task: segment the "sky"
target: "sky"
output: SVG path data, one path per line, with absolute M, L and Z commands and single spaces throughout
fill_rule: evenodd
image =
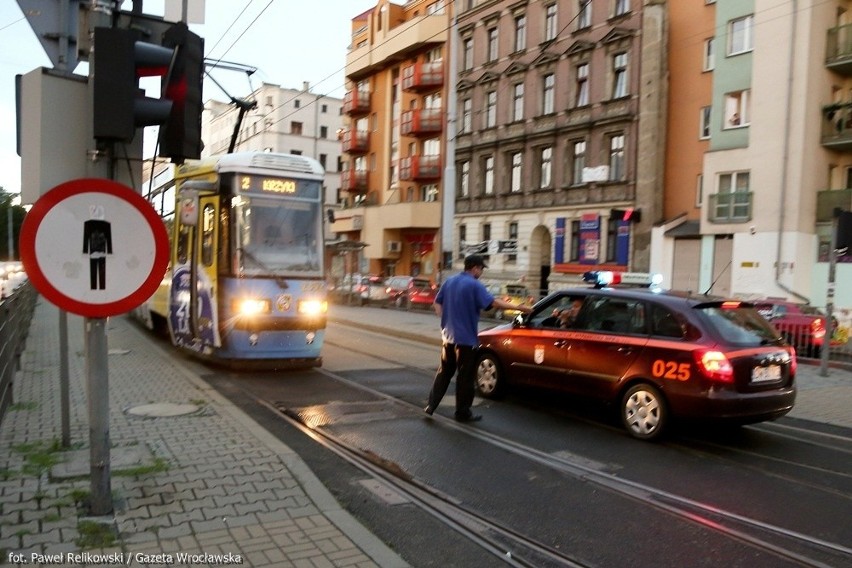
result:
M 253 66 L 258 69 L 249 79 L 244 73 L 213 71 L 215 79 L 228 90 L 228 95 L 207 79 L 204 86 L 204 100 L 230 101 L 230 95 L 241 99 L 265 82 L 279 85 L 284 88 L 302 88 L 304 82 L 309 82 L 313 92 L 342 98 L 345 91 L 343 70 L 351 32 L 351 19 L 376 5 L 376 0 L 206 0 L 205 24 L 190 24 L 191 29 L 205 39 L 205 57 Z M 15 0 L 1 0 L 0 5 L 0 135 L 0 185 L 6 192 L 19 193 L 21 188 L 20 159 L 16 153 L 15 75 L 27 73 L 37 68 L 53 66 Z M 164 15 L 164 0 L 143 0 L 143 13 L 160 16 Z M 84 64 L 75 71 L 84 74 L 87 68 Z M 130 10 L 131 4 L 126 0 L 124 10 Z

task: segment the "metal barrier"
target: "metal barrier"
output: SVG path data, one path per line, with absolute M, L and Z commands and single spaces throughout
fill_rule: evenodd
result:
M 20 367 L 20 357 L 23 352 L 38 295 L 31 283 L 25 281 L 0 302 L 0 425 L 13 400 L 13 385 L 16 374 Z

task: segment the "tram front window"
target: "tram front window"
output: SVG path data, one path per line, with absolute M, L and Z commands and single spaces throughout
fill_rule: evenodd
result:
M 235 200 L 236 237 L 237 257 L 241 273 L 245 275 L 260 276 L 320 276 L 322 269 L 321 255 L 322 251 L 321 222 L 319 204 L 310 202 L 241 197 Z

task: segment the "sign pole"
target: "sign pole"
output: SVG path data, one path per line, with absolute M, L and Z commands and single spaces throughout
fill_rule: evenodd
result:
M 106 318 L 86 318 L 86 356 L 90 442 L 90 488 L 91 492 L 90 513 L 97 516 L 110 514 L 113 510 L 111 491 L 110 464 L 108 367 L 107 359 L 108 351 L 105 327 Z

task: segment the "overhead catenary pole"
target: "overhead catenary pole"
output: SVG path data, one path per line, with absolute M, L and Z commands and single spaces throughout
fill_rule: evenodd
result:
M 834 333 L 833 316 L 834 305 L 837 249 L 837 234 L 841 210 L 836 208 L 833 215 L 829 251 L 829 263 L 826 300 L 826 318 L 825 333 L 820 354 L 820 375 L 824 377 L 829 376 L 828 367 L 829 355 L 831 339 Z

